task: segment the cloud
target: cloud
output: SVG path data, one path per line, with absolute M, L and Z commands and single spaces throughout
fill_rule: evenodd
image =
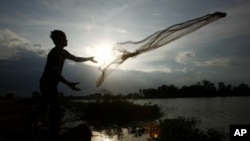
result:
M 8 29 L 0 29 L 0 60 L 6 60 L 10 59 L 17 58 L 21 57 L 19 53 L 20 52 L 26 51 L 29 52 L 33 52 L 39 55 L 39 56 L 43 56 L 46 54 L 46 50 L 44 50 L 41 48 L 36 48 L 42 46 L 38 44 L 32 44 L 25 39 Z
M 205 61 L 204 64 L 206 66 L 222 66 L 235 65 L 235 63 L 232 59 L 228 58 L 216 58 L 216 59 Z
M 250 6 L 250 2 L 243 4 L 240 6 L 228 10 L 228 16 L 223 23 L 225 24 L 221 24 L 222 29 L 224 29 L 225 30 L 220 30 L 220 34 L 224 36 L 237 36 L 245 34 L 249 34 L 249 30 L 245 30 L 249 28 L 250 21 L 248 17 L 250 16 L 249 8 Z
M 35 44 L 32 46 L 40 48 L 43 46 L 40 44 Z
M 176 69 L 177 72 L 180 72 L 187 73 L 195 70 L 192 68 L 188 68 L 184 67 L 183 69 Z
M 187 64 L 187 62 L 189 62 L 191 58 L 195 56 L 195 52 L 193 51 L 186 51 L 182 52 L 178 53 L 178 54 L 175 58 L 176 62 L 183 64 Z
M 249 34 L 249 30 L 247 30 L 249 27 L 250 21 L 248 17 L 250 16 L 250 12 L 248 12 L 249 10 L 250 4 L 248 3 L 244 3 L 246 4 L 242 4 L 239 6 L 231 7 L 224 10 L 227 14 L 227 16 L 205 27 L 200 29 L 196 32 L 194 33 L 196 40 L 202 44 L 206 44 L 215 42 L 216 41 L 221 41 L 227 39 L 232 39 Z
M 28 43 L 25 39 L 17 35 L 13 32 L 8 29 L 1 29 L 0 32 L 0 37 L 1 45 L 9 47 L 14 47 L 18 45 L 22 45 Z
M 41 56 L 47 52 L 41 49 L 35 48 L 31 43 L 24 38 L 18 35 L 12 31 L 8 29 L 0 29 L 0 67 L 1 65 L 0 74 L 1 79 L 0 84 L 1 86 L 0 93 L 15 92 L 21 92 L 27 94 L 27 92 L 31 92 L 38 89 L 38 81 L 40 76 L 43 69 L 44 59 L 45 58 Z
M 0 32 L 0 50 L 1 50 L 0 54 L 0 58 L 1 60 L 6 59 L 8 59 L 12 57 L 17 54 L 18 50 L 18 49 L 23 48 L 28 44 L 26 40 L 25 39 L 18 36 L 14 33 L 11 31 L 7 29 L 1 29 Z
M 135 70 L 143 72 L 153 72 L 151 73 L 156 72 L 171 73 L 174 71 L 169 67 L 162 65 L 140 65 L 143 66 L 142 69 L 138 69 L 140 68 L 139 66 L 137 70 L 136 68 L 132 69 Z
M 236 61 L 230 58 L 226 57 L 222 57 L 220 58 L 216 58 L 202 62 L 196 62 L 194 63 L 198 66 L 217 66 L 222 67 L 229 66 L 233 66 L 238 64 Z

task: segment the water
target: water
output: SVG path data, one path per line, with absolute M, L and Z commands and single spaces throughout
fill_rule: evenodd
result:
M 206 129 L 207 128 L 219 128 L 224 129 L 229 131 L 229 125 L 234 124 L 250 124 L 250 114 L 249 110 L 250 104 L 250 97 L 216 97 L 212 98 L 184 98 L 168 99 L 138 100 L 134 103 L 144 104 L 143 103 L 151 102 L 153 104 L 158 104 L 166 115 L 165 116 L 169 118 L 175 118 L 179 116 L 194 117 L 201 121 L 200 128 Z
M 250 114 L 249 110 L 250 104 L 250 97 L 215 97 L 211 98 L 184 98 L 162 99 L 147 99 L 135 100 L 134 103 L 141 104 L 150 103 L 154 104 L 158 104 L 163 112 L 167 118 L 175 118 L 179 116 L 189 117 L 193 117 L 201 121 L 199 127 L 200 129 L 213 128 L 224 130 L 228 135 L 229 131 L 229 126 L 232 124 L 250 124 Z M 125 140 L 133 140 L 135 141 L 144 140 L 148 137 L 144 137 L 136 139 L 128 135 L 127 135 Z M 108 140 L 115 141 L 117 137 Z M 92 141 L 98 141 L 98 139 L 93 138 Z M 102 140 L 104 139 L 99 139 Z

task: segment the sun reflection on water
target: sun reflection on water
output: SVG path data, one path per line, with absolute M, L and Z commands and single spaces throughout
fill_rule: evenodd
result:
M 149 132 L 145 132 L 145 134 L 139 137 L 135 137 L 135 136 L 129 133 L 128 129 L 124 128 L 122 133 L 122 137 L 118 137 L 118 135 L 117 134 L 109 135 L 104 132 L 92 131 L 93 137 L 92 135 L 91 141 L 143 141 L 147 140 L 156 139 L 158 138 L 158 132 L 154 132 L 155 134 L 153 138 L 152 136 L 153 134 Z M 148 129 L 151 131 L 153 130 Z M 155 131 L 154 129 L 153 131 Z
M 112 136 L 108 136 L 107 134 L 99 132 L 93 131 L 92 133 L 93 135 L 91 139 L 91 141 L 118 141 L 118 139 L 117 135 Z

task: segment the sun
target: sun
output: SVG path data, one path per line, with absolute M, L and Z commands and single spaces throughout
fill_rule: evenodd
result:
M 103 42 L 99 44 L 95 47 L 95 48 L 93 52 L 94 54 L 95 60 L 101 63 L 109 60 L 112 59 L 113 55 L 114 57 L 113 46 L 111 43 L 107 42 Z

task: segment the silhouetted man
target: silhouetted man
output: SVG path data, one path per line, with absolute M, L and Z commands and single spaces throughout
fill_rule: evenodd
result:
M 61 75 L 65 59 L 74 60 L 72 61 L 79 62 L 91 61 L 95 63 L 97 63 L 96 62 L 93 57 L 85 58 L 80 57 L 76 57 L 64 49 L 67 45 L 67 41 L 65 33 L 59 30 L 56 30 L 52 31 L 50 36 L 53 41 L 55 45 L 55 46 L 49 53 L 47 57 L 47 61 L 45 67 L 44 72 L 40 80 L 40 84 L 41 98 L 39 104 L 37 108 L 33 113 L 31 117 L 31 123 L 34 123 L 39 114 L 40 114 L 45 111 L 48 106 L 49 106 L 50 125 L 51 129 L 51 133 L 57 135 L 59 131 L 60 113 L 60 106 L 58 98 L 58 92 L 57 87 L 59 82 L 61 82 L 65 84 L 71 88 L 73 90 L 80 91 L 80 89 L 75 85 L 79 84 L 79 82 L 75 83 L 76 82 L 70 82 L 67 80 Z

